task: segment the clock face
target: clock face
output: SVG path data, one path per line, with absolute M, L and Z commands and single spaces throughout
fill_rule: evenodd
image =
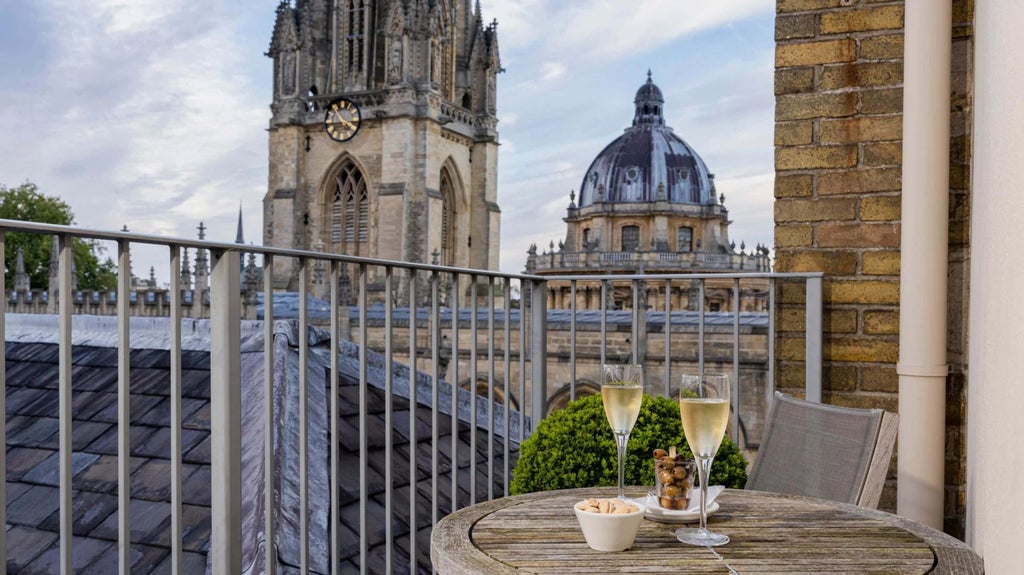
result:
M 360 110 L 354 103 L 343 98 L 335 101 L 328 107 L 325 117 L 324 123 L 327 134 L 333 139 L 340 142 L 344 142 L 353 138 L 359 129 L 361 120 Z

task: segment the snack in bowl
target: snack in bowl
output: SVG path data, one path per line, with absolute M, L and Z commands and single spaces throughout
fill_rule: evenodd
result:
M 574 505 L 574 510 L 588 545 L 593 549 L 600 551 L 624 551 L 633 545 L 638 530 L 644 516 L 645 508 L 641 505 L 616 498 L 589 498 Z
M 686 510 L 689 503 L 689 497 L 693 483 L 696 464 L 692 459 L 687 459 L 672 446 L 669 451 L 662 449 L 657 449 L 653 451 L 655 478 L 655 489 L 658 505 L 665 509 L 672 510 Z

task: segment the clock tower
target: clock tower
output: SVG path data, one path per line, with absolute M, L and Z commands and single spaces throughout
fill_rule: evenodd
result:
M 264 203 L 264 243 L 271 246 L 481 269 L 497 269 L 500 215 L 496 199 L 497 148 L 496 75 L 501 71 L 496 22 L 485 26 L 479 3 L 472 7 L 469 0 L 295 0 L 294 6 L 286 0 L 279 5 L 268 56 L 273 59 L 273 97 L 269 127 L 269 181 Z M 298 291 L 297 262 L 280 257 L 274 262 L 275 288 Z M 330 288 L 319 274 L 315 274 L 306 289 L 322 297 Z

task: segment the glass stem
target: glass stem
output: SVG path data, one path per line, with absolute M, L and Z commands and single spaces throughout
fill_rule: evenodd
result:
M 700 457 L 699 460 L 700 502 L 700 521 L 698 533 L 702 534 L 707 532 L 706 526 L 707 520 L 707 492 L 710 469 L 713 457 Z
M 618 494 L 619 498 L 625 498 L 624 493 L 624 463 L 629 435 L 629 433 L 622 434 L 620 433 L 616 433 L 617 448 L 618 454 Z

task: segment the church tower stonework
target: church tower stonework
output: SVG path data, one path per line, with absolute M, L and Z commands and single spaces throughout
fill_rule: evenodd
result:
M 264 244 L 272 246 L 404 261 L 493 270 L 498 267 L 500 212 L 496 199 L 497 159 L 496 75 L 501 71 L 496 22 L 485 26 L 478 1 L 474 9 L 469 0 L 295 0 L 294 6 L 286 0 L 279 5 L 268 56 L 273 59 L 274 81 L 269 130 L 269 181 L 264 203 Z M 358 126 L 349 140 L 335 141 L 325 130 L 325 119 L 332 104 L 342 98 L 359 108 Z M 297 261 L 279 257 L 274 263 L 276 289 L 299 290 Z M 316 295 L 326 295 L 328 285 L 305 286 Z

